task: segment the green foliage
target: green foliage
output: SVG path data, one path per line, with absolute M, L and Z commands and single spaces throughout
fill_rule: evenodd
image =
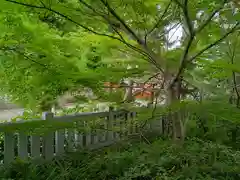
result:
M 29 105 L 32 107 L 37 105 L 47 93 L 51 101 L 58 95 L 65 91 L 65 89 L 70 87 L 76 80 L 73 79 L 71 74 L 76 74 L 78 70 L 67 58 L 63 56 L 66 52 L 62 51 L 65 45 L 65 40 L 55 31 L 50 29 L 44 24 L 39 25 L 38 21 L 32 17 L 29 18 L 26 14 L 18 14 L 14 12 L 7 12 L 1 13 L 1 21 L 6 22 L 1 24 L 1 28 L 6 31 L 1 31 L 1 85 L 2 92 L 10 95 L 13 100 L 20 103 Z M 65 73 L 67 70 L 69 74 Z M 64 79 L 65 83 L 62 83 Z M 8 19 L 8 21 L 4 20 Z
M 135 68 L 128 70 L 125 69 L 129 64 L 124 63 L 125 58 L 119 59 L 118 55 L 121 54 L 113 49 L 121 46 L 118 42 L 109 40 L 104 37 L 99 37 L 95 35 L 79 31 L 68 33 L 62 36 L 60 31 L 50 28 L 47 24 L 43 23 L 33 14 L 29 16 L 27 12 L 19 13 L 20 9 L 12 10 L 11 7 L 16 7 L 13 5 L 1 10 L 0 16 L 1 20 L 1 34 L 0 39 L 1 67 L 0 71 L 1 93 L 10 96 L 11 100 L 25 106 L 33 109 L 40 104 L 40 110 L 45 110 L 55 103 L 55 99 L 67 91 L 78 88 L 87 87 L 92 89 L 96 95 L 102 94 L 103 82 L 108 81 L 119 82 L 121 78 L 128 77 L 134 73 L 141 74 L 141 69 L 138 73 Z M 109 63 L 109 56 L 112 58 L 117 57 L 116 61 Z M 114 51 L 114 56 L 111 55 Z
M 229 39 L 236 37 L 239 25 L 231 32 L 228 39 L 224 33 L 228 32 L 231 25 L 238 20 L 239 13 L 236 9 L 236 3 L 232 4 L 220 1 L 215 1 L 211 2 L 194 0 L 185 4 L 177 1 L 153 1 L 148 0 L 142 1 L 128 0 L 120 1 L 116 0 L 112 1 L 93 0 L 77 1 L 61 1 L 51 0 L 50 2 L 44 0 L 40 2 L 31 0 L 25 1 L 18 0 L 14 2 L 2 2 L 4 8 L 14 7 L 18 13 L 20 11 L 24 14 L 31 14 L 31 16 L 38 24 L 34 27 L 42 26 L 46 27 L 41 31 L 48 31 L 50 37 L 57 35 L 61 45 L 53 51 L 51 45 L 45 54 L 46 58 L 56 64 L 55 59 L 60 63 L 70 62 L 69 67 L 65 66 L 57 69 L 53 79 L 48 79 L 51 85 L 45 87 L 46 94 L 50 94 L 48 101 L 52 102 L 59 94 L 72 88 L 81 87 L 90 87 L 101 100 L 110 101 L 120 101 L 121 94 L 115 96 L 106 96 L 100 85 L 105 81 L 119 82 L 120 79 L 125 78 L 142 77 L 147 74 L 159 72 L 159 67 L 167 74 L 177 75 L 178 70 L 183 76 L 184 80 L 190 80 L 193 85 L 199 87 L 199 81 L 210 80 L 215 89 L 218 80 L 227 79 L 231 77 L 232 71 L 239 71 L 237 62 L 230 64 L 226 60 L 227 48 Z M 170 26 L 179 25 L 183 31 L 179 41 L 180 45 L 176 48 L 172 47 L 174 43 L 166 35 Z M 25 99 L 37 99 L 43 96 L 39 92 L 31 96 L 32 89 L 36 89 L 34 86 L 26 90 L 26 86 L 20 90 L 28 93 L 28 97 L 18 100 L 22 102 Z M 37 51 L 47 44 L 56 43 L 53 37 L 49 39 L 43 39 L 44 44 L 38 44 L 38 48 L 32 50 Z M 39 38 L 34 38 L 33 42 L 40 42 Z M 203 66 L 199 73 L 197 66 Z M 46 22 L 52 25 L 46 26 L 42 21 Z M 131 70 L 127 68 L 130 64 L 133 68 Z M 30 43 L 35 47 L 37 43 Z M 65 26 L 70 28 L 64 31 Z M 192 38 L 191 33 L 197 37 Z M 33 81 L 40 82 L 37 78 Z M 186 19 L 190 21 L 193 23 L 186 22 Z M 67 21 L 73 25 L 66 24 Z M 43 87 L 42 83 L 37 85 Z M 35 28 L 28 25 L 33 30 Z M 41 22 L 38 20 L 40 15 Z M 15 86 L 13 84 L 10 89 Z
M 22 115 L 19 115 L 11 119 L 12 122 L 16 122 L 18 120 L 25 120 L 40 119 L 41 117 L 41 115 L 37 113 L 35 113 L 31 111 L 27 111 L 25 110 Z
M 37 179 L 53 178 L 67 179 L 152 179 L 239 179 L 239 152 L 208 141 L 209 139 L 236 148 L 238 144 L 235 130 L 238 128 L 240 115 L 238 108 L 228 102 L 230 94 L 236 98 L 238 82 L 234 82 L 235 74 L 240 72 L 239 59 L 240 52 L 237 48 L 239 39 L 239 11 L 235 2 L 225 3 L 215 0 L 211 2 L 205 0 L 183 1 L 129 0 L 118 0 L 106 1 L 102 0 L 68 1 L 44 0 L 40 1 L 30 0 L 18 0 L 14 3 L 5 1 L 0 2 L 0 59 L 0 73 L 1 93 L 10 96 L 12 100 L 33 109 L 48 110 L 64 92 L 77 90 L 84 91 L 84 87 L 92 90 L 96 96 L 95 101 L 105 101 L 138 112 L 138 123 L 145 124 L 147 120 L 157 119 L 174 112 L 187 112 L 189 117 L 183 120 L 188 126 L 187 121 L 196 125 L 191 126 L 196 136 L 203 138 L 205 142 L 194 139 L 187 140 L 183 147 L 176 146 L 166 141 L 158 141 L 150 145 L 139 145 L 118 153 L 112 152 L 106 155 L 79 155 L 82 161 L 76 163 L 68 159 L 63 162 L 57 161 L 58 164 L 48 164 L 38 167 L 22 164 L 21 168 L 32 168 L 32 174 L 26 174 L 14 173 L 20 176 L 13 178 L 34 179 L 39 172 L 42 176 Z M 170 99 L 166 91 L 170 82 L 178 75 L 189 86 L 197 87 L 199 95 L 204 97 L 198 102 L 187 97 L 171 103 L 168 107 L 145 108 L 137 108 L 130 104 L 121 105 L 123 90 L 117 90 L 111 94 L 103 88 L 103 82 L 118 82 L 124 78 L 138 78 L 143 82 L 146 75 L 150 76 L 155 73 L 160 73 L 165 78 L 166 84 L 162 93 Z M 13 125 L 8 127 L 2 126 L 2 131 L 28 130 L 32 128 L 40 133 L 44 133 L 61 128 L 68 128 L 73 127 L 73 122 L 60 124 L 52 122 L 33 121 L 18 125 Z M 167 37 L 169 27 L 180 24 L 183 36 L 179 40 L 179 46 L 174 47 L 174 42 Z M 78 107 L 61 112 L 67 114 L 84 110 Z M 33 114 L 25 114 L 21 119 L 29 119 Z M 155 78 L 156 83 L 161 85 L 161 80 Z M 232 136 L 231 144 L 228 135 L 229 131 Z M 201 122 L 201 132 L 197 131 Z M 235 28 L 229 31 L 237 21 Z M 45 128 L 37 128 L 43 124 Z M 18 3 L 28 3 L 22 6 Z M 17 172 L 22 172 L 14 167 Z M 81 97 L 85 96 L 84 92 Z M 208 127 L 207 131 L 204 126 Z
M 13 164 L 11 168 L 3 170 L 1 173 L 1 178 L 26 179 L 81 179 L 149 179 L 178 179 L 182 180 L 189 179 L 239 179 L 240 156 L 239 151 L 235 151 L 225 146 L 216 144 L 211 142 L 204 142 L 198 139 L 190 139 L 181 147 L 166 141 L 158 140 L 150 144 L 133 144 L 112 148 L 105 149 L 95 152 L 79 152 L 68 155 L 61 159 L 56 159 L 55 161 L 41 165 L 28 164 L 19 162 Z

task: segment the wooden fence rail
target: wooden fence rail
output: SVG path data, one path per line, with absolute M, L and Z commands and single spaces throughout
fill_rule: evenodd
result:
M 0 123 L 0 131 L 3 131 L 4 141 L 3 164 L 7 165 L 14 161 L 17 158 L 24 160 L 39 159 L 51 160 L 54 156 L 58 156 L 64 153 L 75 151 L 79 148 L 99 148 L 113 143 L 121 139 L 126 135 L 137 133 L 138 129 L 137 125 L 134 120 L 137 113 L 124 111 L 117 111 L 109 110 L 109 112 L 98 112 L 84 113 L 72 115 L 60 116 L 55 116 L 51 113 L 43 113 L 42 119 L 28 121 L 24 120 L 20 120 L 16 122 Z M 49 130 L 45 133 L 40 135 L 38 134 L 34 134 L 34 130 L 31 129 L 31 123 L 36 125 L 37 123 L 38 128 L 47 128 L 46 124 L 50 123 L 72 123 L 70 128 L 60 128 L 50 131 Z M 94 128 L 88 123 L 92 124 L 91 118 L 100 118 L 99 124 L 98 128 Z M 80 127 L 89 129 L 88 131 L 84 131 L 77 129 Z M 14 130 L 7 131 L 6 129 L 15 127 Z

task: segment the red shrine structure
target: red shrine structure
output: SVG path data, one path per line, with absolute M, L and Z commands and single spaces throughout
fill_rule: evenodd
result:
M 153 92 L 154 84 L 150 83 L 134 83 L 132 90 L 132 93 L 136 99 L 151 99 L 153 96 Z M 109 89 L 110 87 L 113 90 L 120 89 L 118 88 L 123 88 L 125 87 L 120 84 L 108 82 L 105 82 L 104 85 L 104 87 Z

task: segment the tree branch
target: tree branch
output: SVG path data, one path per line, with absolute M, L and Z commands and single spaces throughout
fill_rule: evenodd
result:
M 84 6 L 91 10 L 92 10 L 92 12 L 106 20 L 108 24 L 112 26 L 113 24 L 114 23 L 109 20 L 111 19 L 108 19 L 105 15 L 98 11 L 90 5 L 83 0 L 79 0 L 79 4 L 80 3 Z
M 43 64 L 37 61 L 30 58 L 26 55 L 25 54 L 25 53 L 20 51 L 15 48 L 5 47 L 1 47 L 0 50 L 5 51 L 12 51 L 18 53 L 20 55 L 21 55 L 28 60 L 45 68 L 49 69 L 47 65 L 45 64 Z
M 125 23 L 123 19 L 121 19 L 121 17 L 112 9 L 107 1 L 108 0 L 100 0 L 102 3 L 108 10 L 113 16 L 114 17 L 120 22 L 127 31 L 128 33 L 132 35 L 132 36 L 140 45 L 144 45 L 143 39 L 142 41 L 133 30 Z
M 201 50 L 195 55 L 191 57 L 188 61 L 190 62 L 197 58 L 199 56 L 203 53 L 209 49 L 213 47 L 222 41 L 231 34 L 233 33 L 240 28 L 240 27 L 238 27 L 240 24 L 240 22 L 237 22 L 231 30 L 226 33 L 220 38 L 211 44 Z
M 182 58 L 181 65 L 177 74 L 173 80 L 170 85 L 170 87 L 172 87 L 176 81 L 177 81 L 184 70 L 186 68 L 187 64 L 191 62 L 203 53 L 209 49 L 213 47 L 222 41 L 229 35 L 234 32 L 240 27 L 238 27 L 240 23 L 240 22 L 237 22 L 231 30 L 223 35 L 222 37 L 213 43 L 204 48 L 195 55 L 191 57 L 191 58 L 187 60 L 187 57 L 189 49 L 193 41 L 195 34 L 194 30 L 192 29 L 193 28 L 189 29 L 190 33 L 190 37 L 187 45 L 185 49 L 184 54 Z M 184 7 L 183 5 L 183 10 L 185 15 L 186 21 L 187 19 L 188 28 L 192 27 L 190 23 L 190 19 L 187 12 L 186 5 L 187 0 L 185 0 Z
M 188 10 L 188 0 L 185 0 L 184 3 L 184 5 L 182 7 L 184 15 L 184 17 L 186 21 L 188 28 L 191 38 L 193 38 L 195 34 L 193 28 L 192 22 L 189 15 Z
M 239 26 L 240 22 L 239 22 L 235 24 L 233 28 L 219 39 L 213 43 L 204 48 L 195 55 L 193 56 L 189 59 L 184 62 L 186 63 L 183 63 L 179 70 L 177 74 L 170 85 L 171 86 L 173 86 L 176 81 L 177 81 L 179 77 L 182 73 L 187 64 L 188 63 L 192 62 L 194 60 L 203 53 L 209 49 L 213 47 L 222 41 L 229 35 L 232 33 L 234 33 L 238 28 L 239 30 L 238 24 Z M 187 48 L 186 49 L 187 51 Z
M 235 92 L 237 96 L 237 99 L 236 106 L 239 107 L 240 95 L 238 88 L 237 79 L 236 80 L 236 75 L 235 71 L 232 71 L 233 85 L 233 89 Z M 233 46 L 233 49 L 231 53 L 230 60 L 230 61 L 232 65 L 234 64 L 234 60 L 236 52 L 237 43 L 238 43 L 237 41 L 240 34 L 240 31 L 237 36 L 237 39 Z M 230 43 L 229 46 L 229 50 L 231 49 L 230 47 Z
M 148 43 L 146 42 L 147 40 L 147 36 L 151 34 L 160 24 L 166 14 L 169 9 L 172 2 L 172 0 L 170 0 L 170 1 L 166 7 L 163 13 L 156 23 L 152 28 L 152 29 L 149 30 L 146 34 L 144 40 L 145 38 L 145 43 Z
M 183 8 L 183 4 L 181 4 L 178 0 L 174 0 L 174 1 L 179 7 Z
M 199 27 L 196 31 L 196 33 L 198 33 L 202 31 L 211 21 L 214 16 L 222 9 L 227 2 L 229 0 L 224 0 L 222 5 L 213 12 L 205 22 L 201 25 Z
M 189 52 L 190 47 L 193 41 L 193 37 L 191 38 L 189 38 L 187 45 L 184 51 L 183 55 L 181 59 L 181 62 L 180 67 L 176 75 L 173 80 L 170 84 L 170 87 L 172 87 L 176 81 L 177 81 L 184 70 L 186 68 L 187 64 L 187 56 Z
M 186 67 L 187 63 L 187 58 L 189 51 L 189 50 L 194 39 L 195 35 L 192 24 L 191 20 L 188 13 L 188 0 L 185 0 L 184 3 L 184 5 L 182 7 L 185 19 L 187 23 L 187 25 L 190 35 L 189 39 L 186 46 L 180 62 L 180 66 L 178 71 L 175 77 L 171 83 L 170 82 L 170 87 L 172 87 L 179 78 L 182 73 Z
M 75 24 L 92 33 L 98 35 L 108 37 L 116 40 L 120 40 L 121 41 L 120 39 L 114 36 L 102 33 L 97 32 L 81 24 L 76 21 L 75 21 L 66 15 L 63 14 L 49 7 L 44 6 L 40 6 L 24 3 L 19 2 L 11 0 L 5 0 L 5 1 L 17 4 L 24 6 L 34 8 L 41 9 L 45 10 L 44 9 L 54 13 L 62 17 Z
M 141 49 L 138 48 L 134 46 L 129 43 L 126 42 L 126 41 L 117 29 L 113 27 L 114 30 L 122 40 L 123 41 L 125 45 L 134 50 L 138 52 L 144 56 L 145 56 L 149 59 L 145 61 L 147 61 L 152 64 L 156 66 L 155 67 L 161 71 L 162 72 L 163 72 L 161 68 L 150 55 Z
M 168 33 L 174 29 L 178 29 L 178 26 L 181 24 L 179 23 L 175 23 L 175 24 L 171 26 L 171 27 L 167 29 L 157 37 L 160 38 L 166 35 L 166 34 L 170 34 Z M 172 36 L 173 36 L 176 31 L 175 31 Z M 171 39 L 171 38 L 170 37 L 170 39 Z
M 158 64 L 156 62 L 152 56 L 151 56 L 143 50 L 138 48 L 137 47 L 132 45 L 126 41 L 117 29 L 113 24 L 113 22 L 112 22 L 105 16 L 99 12 L 91 6 L 85 2 L 83 1 L 85 0 L 79 0 L 80 3 L 86 7 L 91 10 L 96 14 L 100 16 L 107 21 L 107 22 L 113 29 L 118 35 L 123 43 L 127 46 L 136 51 L 145 56 L 148 56 L 146 57 L 150 60 L 148 62 L 154 65 L 161 71 L 162 71 L 162 70 Z M 108 6 L 107 7 L 110 12 L 109 7 L 112 10 L 111 13 L 115 13 L 117 16 L 118 17 L 113 16 L 119 21 L 121 22 L 119 23 L 123 23 L 125 24 L 124 28 L 125 27 L 127 26 L 125 22 L 122 20 L 120 18 L 115 12 L 109 5 L 106 1 L 104 5 L 106 6 L 105 4 L 107 3 Z M 134 33 L 130 28 L 129 27 L 130 31 L 132 31 Z
M 145 51 L 151 58 L 154 62 L 154 64 L 158 69 L 162 71 L 160 66 L 157 62 L 157 60 L 162 60 L 161 57 L 156 57 L 156 55 L 153 51 L 149 49 L 144 41 L 138 37 L 134 31 L 125 23 L 123 19 L 121 19 L 121 17 L 112 9 L 107 1 L 108 0 L 100 0 L 103 4 L 108 10 L 112 15 L 112 16 L 116 18 L 126 30 L 129 34 L 133 36 L 133 37 L 137 42 Z
M 45 10 L 47 10 L 56 14 L 77 25 L 86 30 L 92 33 L 97 35 L 102 36 L 108 37 L 112 39 L 117 40 L 121 42 L 135 51 L 146 57 L 150 60 L 150 64 L 151 63 L 157 67 L 158 69 L 162 71 L 160 67 L 157 62 L 156 62 L 154 57 L 148 53 L 143 50 L 136 47 L 128 43 L 122 39 L 114 36 L 102 33 L 97 32 L 89 28 L 88 27 L 81 24 L 76 21 L 75 21 L 66 15 L 63 14 L 49 7 L 44 6 L 40 6 L 24 3 L 11 0 L 4 0 L 11 3 L 13 3 L 24 6 L 34 8 Z
M 178 30 L 179 32 L 179 27 L 180 23 L 176 23 L 178 24 L 174 24 L 171 28 L 168 28 L 170 29 L 165 32 L 166 34 L 170 32 L 171 30 L 175 29 L 175 30 L 170 37 L 167 37 L 167 39 L 169 42 Z
M 155 74 L 148 78 L 143 84 L 144 84 L 148 83 L 151 79 L 155 78 L 161 74 L 162 73 L 155 73 Z

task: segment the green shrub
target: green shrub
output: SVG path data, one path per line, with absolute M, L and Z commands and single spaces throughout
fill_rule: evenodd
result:
M 108 179 L 119 179 L 117 180 L 138 179 L 178 179 L 182 180 L 191 179 L 240 179 L 240 152 L 231 149 L 225 146 L 210 142 L 205 142 L 198 139 L 190 139 L 182 146 L 174 145 L 172 142 L 160 140 L 155 141 L 151 144 L 133 144 L 121 149 L 109 150 L 105 149 L 95 152 L 78 152 L 70 154 L 63 158 L 41 165 L 26 164 L 20 162 L 16 163 L 10 168 L 1 172 L 2 178 L 41 180 L 42 179 L 93 179 L 97 180 Z
M 240 150 L 240 130 L 239 125 L 238 123 L 234 123 L 230 121 L 226 121 L 220 120 L 211 121 L 209 120 L 205 122 L 205 126 L 207 130 L 205 133 L 201 125 L 195 120 L 191 120 L 188 122 L 187 133 L 188 137 L 196 137 L 205 140 L 209 140 L 217 143 L 226 145 L 238 150 Z

